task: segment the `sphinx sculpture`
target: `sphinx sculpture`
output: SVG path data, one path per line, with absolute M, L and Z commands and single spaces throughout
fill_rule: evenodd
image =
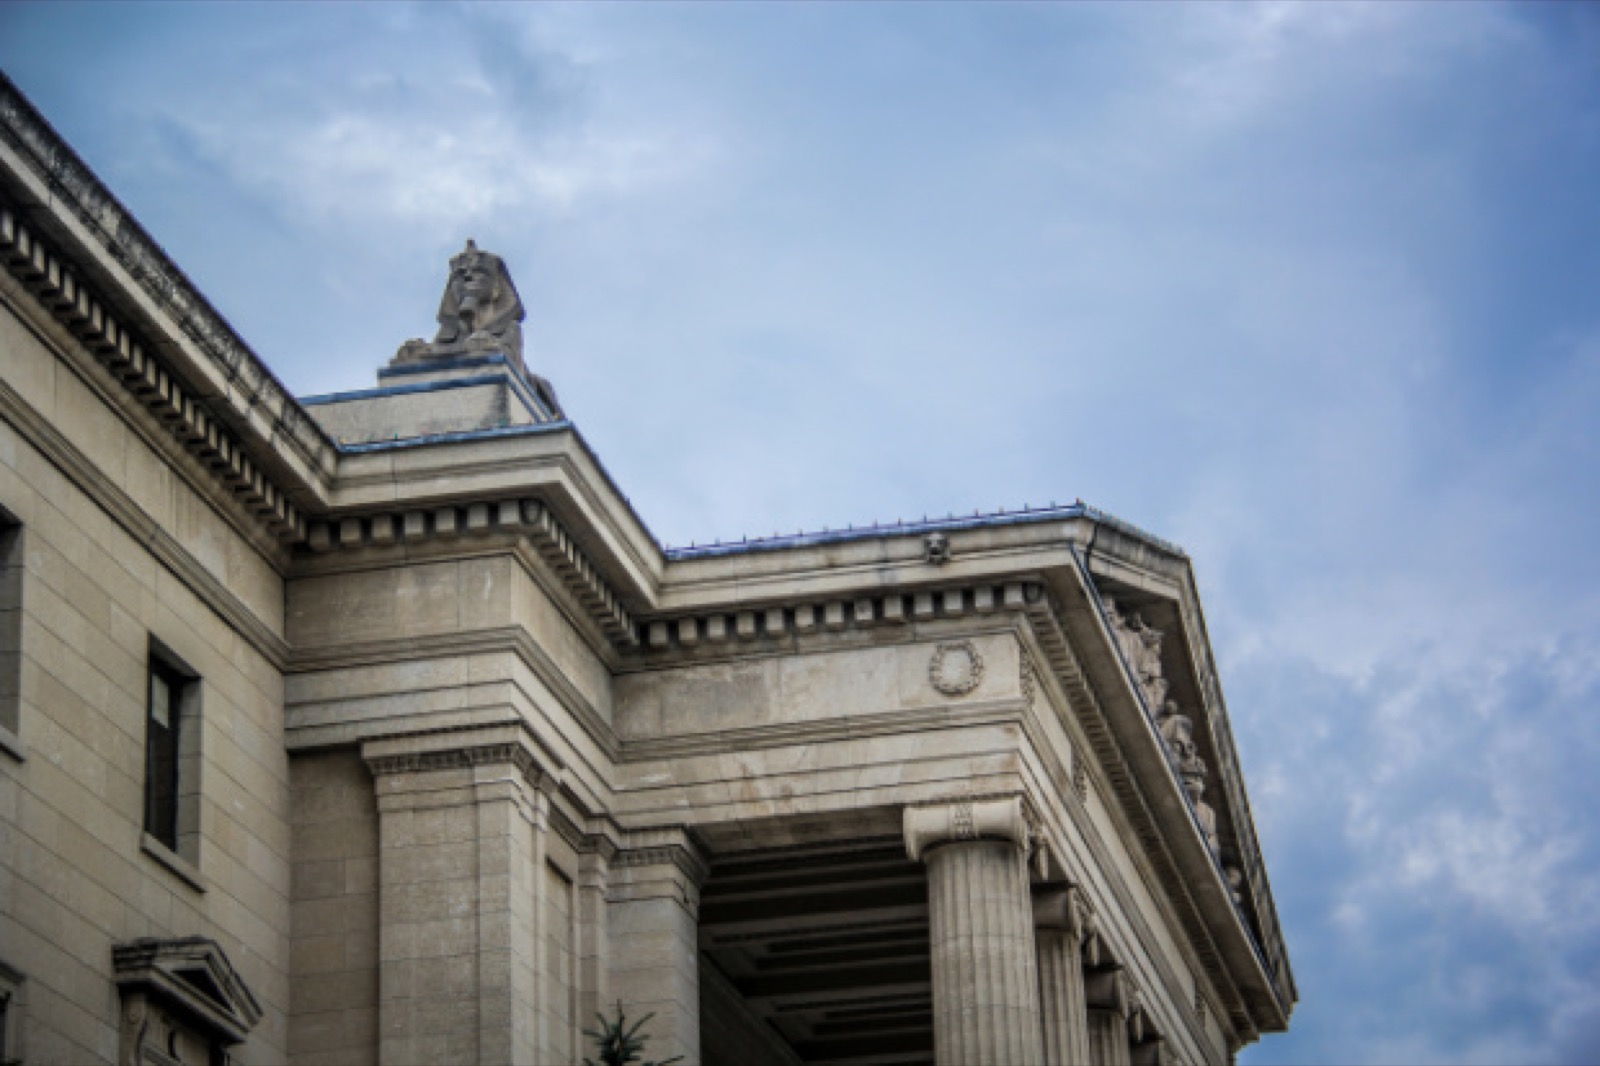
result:
M 469 238 L 464 249 L 450 260 L 450 270 L 437 316 L 439 330 L 431 342 L 420 339 L 407 340 L 399 349 L 391 365 L 399 366 L 473 355 L 501 354 L 512 369 L 532 385 L 553 414 L 560 416 L 560 409 L 550 382 L 529 372 L 523 362 L 522 323 L 527 313 L 502 257 L 478 248 Z
M 522 340 L 520 324 L 526 316 L 524 306 L 501 257 L 482 250 L 469 238 L 463 251 L 450 260 L 450 272 L 437 316 L 439 330 L 432 343 L 417 339 L 407 341 L 398 352 L 395 363 L 410 363 L 472 353 L 499 352 L 522 371 Z

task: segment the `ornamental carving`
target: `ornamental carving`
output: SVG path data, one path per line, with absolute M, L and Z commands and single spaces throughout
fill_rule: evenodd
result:
M 397 356 L 396 363 L 416 362 L 456 355 L 491 351 L 503 354 L 521 370 L 522 356 L 522 336 L 520 324 L 525 318 L 524 307 L 501 257 L 480 249 L 469 239 L 464 250 L 450 260 L 450 272 L 438 312 L 439 332 L 431 343 L 418 340 L 407 341 Z
M 1147 707 L 1153 709 L 1161 708 L 1165 704 L 1169 683 L 1164 677 L 1161 655 L 1164 633 L 1149 626 L 1138 612 L 1122 613 L 1112 597 L 1106 596 L 1103 600 L 1112 631 L 1123 657 L 1134 676 L 1138 689 L 1144 697 Z
M 962 797 L 944 804 L 905 808 L 903 830 L 908 854 L 913 861 L 920 861 L 926 850 L 944 843 L 978 840 L 1009 840 L 1025 851 L 1031 839 L 1020 795 L 996 798 Z
M 964 696 L 976 690 L 982 682 L 984 670 L 983 660 L 974 644 L 967 640 L 939 644 L 930 660 L 929 675 L 932 686 L 942 694 L 953 697 Z
M 1024 700 L 1030 709 L 1034 707 L 1037 687 L 1035 669 L 1030 656 L 1024 651 L 1019 658 L 1019 687 Z

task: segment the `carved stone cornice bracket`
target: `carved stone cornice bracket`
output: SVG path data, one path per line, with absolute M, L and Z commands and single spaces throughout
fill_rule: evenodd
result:
M 376 549 L 434 541 L 450 541 L 506 531 L 526 536 L 586 612 L 613 643 L 624 648 L 638 645 L 637 625 L 609 583 L 548 508 L 536 499 L 498 499 L 409 509 L 396 512 L 311 521 L 307 528 L 306 546 L 314 553 Z
M 1023 808 L 1023 798 L 1019 795 L 1000 798 L 960 798 L 936 805 L 907 807 L 904 814 L 903 833 L 908 855 L 914 861 L 921 861 L 927 851 L 947 843 L 981 840 L 1008 840 L 1025 850 L 1030 846 L 1032 835 Z
M 22 221 L 18 209 L 0 202 L 0 260 L 54 318 L 71 333 L 119 381 L 129 396 L 152 414 L 177 443 L 209 469 L 214 479 L 280 541 L 295 542 L 305 534 L 305 519 L 278 484 L 249 457 L 239 439 L 218 420 L 204 401 L 174 377 L 163 360 L 156 356 L 152 345 L 118 316 L 68 262 Z

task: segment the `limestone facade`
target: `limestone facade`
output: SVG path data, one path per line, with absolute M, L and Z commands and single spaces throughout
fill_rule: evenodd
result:
M 0 1059 L 38 1063 L 576 1063 L 597 1011 L 651 1012 L 649 1055 L 702 1063 L 1213 1063 L 1288 1022 L 1296 995 L 1187 555 L 1085 505 L 677 550 L 658 545 L 520 350 L 521 305 L 502 262 L 470 246 L 453 266 L 434 342 L 407 341 L 371 390 L 299 400 L 287 391 L 9 82 L 0 79 L 0 1032 Z

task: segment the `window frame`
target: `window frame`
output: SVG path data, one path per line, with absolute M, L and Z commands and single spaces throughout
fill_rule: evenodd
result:
M 24 524 L 8 509 L 0 506 L 0 752 L 20 762 L 27 758 L 21 734 L 24 595 L 26 561 Z
M 141 815 L 142 849 L 200 892 L 208 888 L 200 871 L 201 758 L 203 725 L 201 677 L 163 643 L 151 637 L 146 673 L 143 811 Z M 156 692 L 158 679 L 168 694 L 165 729 L 172 734 L 163 765 L 158 765 Z M 157 788 L 165 782 L 165 795 Z M 165 809 L 157 811 L 158 801 Z

